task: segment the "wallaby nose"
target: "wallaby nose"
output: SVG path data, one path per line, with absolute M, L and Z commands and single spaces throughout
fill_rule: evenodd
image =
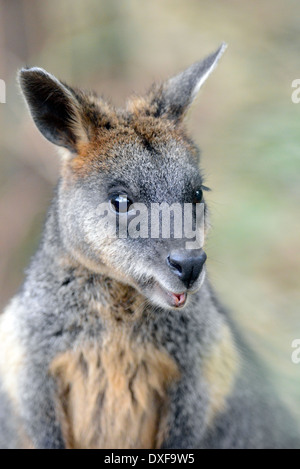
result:
M 201 249 L 199 250 L 193 250 L 185 251 L 171 252 L 167 258 L 167 263 L 172 271 L 178 276 L 187 288 L 189 288 L 196 281 L 200 274 L 207 257 L 206 253 Z

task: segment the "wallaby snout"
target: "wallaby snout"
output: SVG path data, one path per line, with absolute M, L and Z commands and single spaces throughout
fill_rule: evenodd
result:
M 202 270 L 207 257 L 206 253 L 201 249 L 197 250 L 175 251 L 170 253 L 167 258 L 167 264 L 170 268 L 173 273 L 181 280 L 188 290 L 195 282 L 198 278 Z

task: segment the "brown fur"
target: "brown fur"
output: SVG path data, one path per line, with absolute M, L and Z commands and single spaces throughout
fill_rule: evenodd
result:
M 205 361 L 203 369 L 203 377 L 208 385 L 209 386 L 210 402 L 207 418 L 210 425 L 216 417 L 226 409 L 226 401 L 232 390 L 238 370 L 238 354 L 230 330 L 227 325 L 223 325 L 220 335 L 220 340 L 214 344 L 210 354 Z
M 127 328 L 114 326 L 107 334 L 101 347 L 90 345 L 75 351 L 66 352 L 55 359 L 51 367 L 51 371 L 57 381 L 58 389 L 57 407 L 67 448 L 158 448 L 166 435 L 167 424 L 166 417 L 168 388 L 179 376 L 177 366 L 164 350 L 160 350 L 150 343 L 138 343 L 129 338 Z
M 79 138 L 77 145 L 77 151 L 70 163 L 73 175 L 83 177 L 89 174 L 93 169 L 104 170 L 109 170 L 109 161 L 116 155 L 117 147 L 134 143 L 138 141 L 144 146 L 159 145 L 160 142 L 164 143 L 171 138 L 186 145 L 191 153 L 197 156 L 196 151 L 194 147 L 186 136 L 184 129 L 170 120 L 163 117 L 159 118 L 155 117 L 155 113 L 156 109 L 149 99 L 138 97 L 134 97 L 128 102 L 127 109 L 127 113 L 120 113 L 98 98 L 81 95 L 83 107 L 80 121 L 83 128 L 82 135 L 88 135 L 88 139 L 84 138 Z M 80 135 L 78 128 L 75 134 Z

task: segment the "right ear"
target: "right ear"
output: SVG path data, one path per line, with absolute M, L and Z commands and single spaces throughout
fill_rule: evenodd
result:
M 83 140 L 87 140 L 87 133 L 84 127 L 79 103 L 73 90 L 60 82 L 57 78 L 40 68 L 35 67 L 28 69 L 21 69 L 19 73 L 19 82 L 24 96 L 34 121 L 40 131 L 50 142 L 68 149 L 72 152 L 76 152 L 77 143 Z

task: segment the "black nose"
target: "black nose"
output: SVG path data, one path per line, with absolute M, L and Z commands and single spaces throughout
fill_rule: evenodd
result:
M 196 281 L 200 274 L 207 257 L 206 253 L 201 249 L 200 250 L 180 251 L 176 252 L 172 252 L 167 258 L 167 263 L 172 271 L 178 276 L 187 288 L 189 288 Z

